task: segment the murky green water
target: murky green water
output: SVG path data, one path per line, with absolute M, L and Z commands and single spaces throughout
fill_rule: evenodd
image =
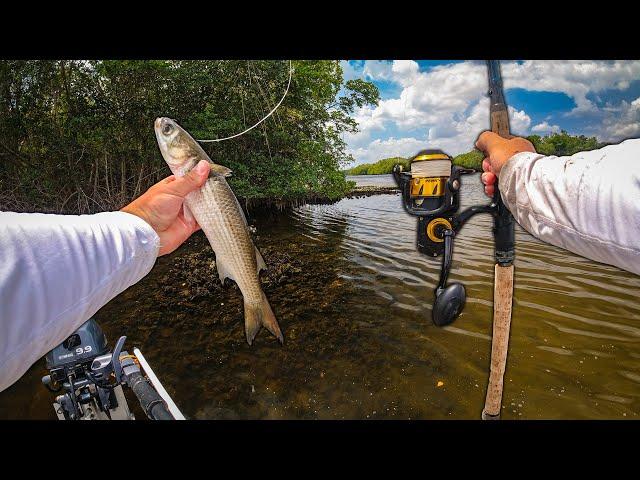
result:
M 489 365 L 492 307 L 493 261 L 490 217 L 475 216 L 456 239 L 451 280 L 466 284 L 467 308 L 452 326 L 441 329 L 430 324 L 430 308 L 441 262 L 415 253 L 415 219 L 403 212 L 398 195 L 380 195 L 356 199 L 345 199 L 333 205 L 305 206 L 289 214 L 255 219 L 260 249 L 286 252 L 298 266 L 265 289 L 285 335 L 284 347 L 263 331 L 252 348 L 244 341 L 241 296 L 234 287 L 175 304 L 167 303 L 165 287 L 171 280 L 169 269 L 181 258 L 208 248 L 199 236 L 172 256 L 160 259 L 149 276 L 104 307 L 96 316 L 112 343 L 119 334 L 128 334 L 127 345 L 140 347 L 183 412 L 190 418 L 319 418 L 478 419 L 483 405 Z M 518 227 L 515 291 L 510 353 L 505 382 L 503 419 L 572 418 L 638 418 L 640 404 L 640 277 L 539 242 Z M 45 371 L 40 361 L 16 384 L 0 395 L 0 418 L 54 418 L 50 395 L 38 381 Z M 478 177 L 466 178 L 464 204 L 485 203 Z

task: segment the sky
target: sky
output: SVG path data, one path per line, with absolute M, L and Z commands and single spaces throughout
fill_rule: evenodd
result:
M 345 79 L 363 78 L 374 83 L 379 89 L 381 98 L 378 106 L 358 108 L 353 115 L 360 127 L 357 134 L 344 134 L 347 150 L 356 160 L 351 165 L 374 162 L 383 158 L 398 156 L 408 157 L 425 148 L 440 148 L 451 156 L 470 151 L 479 132 L 489 128 L 486 65 L 484 61 L 454 61 L 404 60 L 382 61 L 345 60 L 341 62 Z M 575 135 L 595 136 L 601 141 L 614 142 L 633 137 L 640 137 L 640 61 L 501 61 L 501 68 L 512 133 L 523 136 L 534 134 L 545 135 L 562 130 Z

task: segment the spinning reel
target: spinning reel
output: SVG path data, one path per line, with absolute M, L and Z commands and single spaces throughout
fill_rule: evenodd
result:
M 451 158 L 440 150 L 423 150 L 411 159 L 411 171 L 404 172 L 401 165 L 395 165 L 393 172 L 394 178 L 401 190 L 404 207 L 408 213 L 418 217 L 417 234 L 417 245 L 420 252 L 433 257 L 444 255 L 439 282 L 435 290 L 435 299 L 432 311 L 432 320 L 435 325 L 440 326 L 451 324 L 463 309 L 466 301 L 465 287 L 459 283 L 453 283 L 447 286 L 447 279 L 451 268 L 453 243 L 454 238 L 469 218 L 478 213 L 491 213 L 494 217 L 494 234 L 496 238 L 496 246 L 501 245 L 500 251 L 507 250 L 513 251 L 514 238 L 510 215 L 505 215 L 506 207 L 495 199 L 490 205 L 471 207 L 458 214 L 460 189 L 462 175 L 474 173 L 474 169 L 468 169 L 452 165 Z M 501 260 L 507 265 L 514 258 L 505 258 Z

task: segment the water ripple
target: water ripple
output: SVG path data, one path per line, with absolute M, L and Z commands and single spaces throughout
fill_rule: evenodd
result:
M 542 242 L 516 226 L 516 268 L 513 321 L 511 335 L 511 362 L 505 396 L 512 386 L 526 391 L 530 417 L 553 418 L 564 413 L 566 417 L 611 418 L 621 414 L 620 404 L 635 415 L 640 412 L 640 402 L 627 398 L 630 385 L 640 384 L 640 372 L 628 368 L 613 376 L 620 365 L 634 365 L 640 354 L 640 278 L 614 267 L 593 262 Z M 451 281 L 463 282 L 467 293 L 467 308 L 454 325 L 439 329 L 430 323 L 431 304 L 440 272 L 441 258 L 429 258 L 416 252 L 416 219 L 403 212 L 400 196 L 393 194 L 354 199 L 345 199 L 332 206 L 304 206 L 294 214 L 306 235 L 317 236 L 337 235 L 337 250 L 354 268 L 346 278 L 364 293 L 348 305 L 353 320 L 372 313 L 367 298 L 375 298 L 385 303 L 375 307 L 384 321 L 374 329 L 383 338 L 401 342 L 403 358 L 416 358 L 443 353 L 441 369 L 474 378 L 470 391 L 458 390 L 458 396 L 482 394 L 485 378 L 477 378 L 478 372 L 486 372 L 491 328 L 493 285 L 493 241 L 491 235 L 492 219 L 484 214 L 472 218 L 455 238 Z M 604 374 L 608 383 L 597 386 L 598 398 L 617 404 L 617 411 L 595 403 L 585 389 L 571 393 L 571 402 L 565 403 L 565 388 L 577 380 L 597 385 Z M 487 203 L 477 178 L 466 178 L 462 206 Z M 549 396 L 548 378 L 544 372 L 551 372 L 560 386 L 552 387 L 553 395 Z M 366 179 L 370 182 L 392 182 L 391 177 Z M 481 349 L 476 342 L 482 340 Z

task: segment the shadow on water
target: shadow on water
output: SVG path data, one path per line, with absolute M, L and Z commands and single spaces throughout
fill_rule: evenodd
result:
M 464 282 L 467 290 L 467 308 L 452 326 L 437 329 L 430 320 L 433 291 L 439 275 L 440 261 L 418 255 L 415 249 L 415 219 L 402 211 L 399 195 L 380 195 L 371 197 L 346 199 L 331 205 L 304 206 L 286 214 L 256 217 L 257 243 L 269 265 L 262 282 L 285 335 L 284 347 L 263 330 L 251 348 L 244 341 L 242 298 L 235 285 L 221 286 L 214 269 L 214 256 L 203 235 L 198 233 L 176 253 L 160 259 L 150 275 L 106 305 L 96 316 L 111 341 L 126 333 L 128 348 L 139 345 L 184 413 L 191 418 L 478 418 L 483 404 L 489 364 L 492 307 L 493 255 L 490 217 L 475 216 L 456 239 L 451 280 Z M 640 278 L 616 268 L 593 262 L 535 240 L 518 226 L 515 294 L 510 354 L 504 390 L 504 418 L 636 418 L 640 410 Z M 41 360 L 20 381 L 0 395 L 0 418 L 55 418 L 50 403 L 53 396 L 38 383 L 45 369 Z M 463 206 L 486 202 L 477 177 L 467 178 Z M 393 180 L 380 176 L 376 185 Z

